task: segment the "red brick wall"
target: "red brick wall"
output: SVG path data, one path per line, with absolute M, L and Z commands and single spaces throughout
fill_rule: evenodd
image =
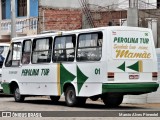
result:
M 38 28 L 39 26 L 39 32 L 43 31 L 44 29 L 45 31 L 52 30 L 70 30 L 81 29 L 82 27 L 82 14 L 81 10 L 77 9 L 60 9 L 46 8 L 40 7 L 39 10 L 39 23 Z M 114 11 L 108 12 L 110 11 L 103 11 L 103 12 L 98 11 L 96 12 L 92 12 L 92 16 L 94 25 L 96 27 L 108 26 L 109 21 L 114 21 L 118 26 L 119 19 L 128 17 L 127 16 L 127 12 L 125 11 Z M 45 26 L 44 28 L 42 27 Z
M 108 12 L 110 11 L 105 11 L 103 12 L 93 12 L 92 14 L 94 21 L 95 28 L 96 27 L 101 27 L 108 26 L 109 21 L 115 22 L 114 23 L 115 25 L 119 25 L 119 19 L 122 19 L 127 18 L 127 12 L 125 11 L 114 11 Z
M 41 12 L 43 12 L 44 17 L 44 21 L 42 17 L 41 18 L 41 23 L 42 27 L 44 25 L 45 27 L 46 32 L 48 30 L 69 30 L 80 29 L 82 24 L 82 14 L 80 10 L 75 10 L 65 9 L 59 10 L 61 9 L 42 9 Z M 41 14 L 42 16 L 42 13 Z

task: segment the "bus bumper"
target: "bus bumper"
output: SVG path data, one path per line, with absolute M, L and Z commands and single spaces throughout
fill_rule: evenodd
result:
M 102 94 L 107 93 L 109 93 L 113 92 L 120 93 L 118 92 L 125 94 L 139 94 L 148 93 L 152 92 L 157 91 L 157 90 L 159 86 L 159 84 L 157 83 L 118 83 L 120 84 L 114 83 L 116 84 L 112 83 L 106 83 L 102 84 Z

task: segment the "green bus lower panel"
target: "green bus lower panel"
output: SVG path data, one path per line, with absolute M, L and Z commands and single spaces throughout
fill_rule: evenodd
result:
M 113 83 L 106 83 L 102 84 L 102 93 L 112 92 L 116 92 L 127 93 L 125 94 L 130 93 L 130 94 L 134 93 L 147 93 L 156 91 L 158 89 L 159 85 L 158 83 L 118 83 L 120 84 L 116 83 L 115 84 Z
M 9 83 L 4 83 L 0 85 L 3 87 L 3 93 L 7 94 L 11 94 Z

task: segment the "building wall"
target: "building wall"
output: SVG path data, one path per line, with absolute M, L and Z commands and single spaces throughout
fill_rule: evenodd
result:
M 63 9 L 44 7 L 40 7 L 39 10 L 39 30 L 38 30 L 39 32 L 52 30 L 56 31 L 57 30 L 74 30 L 76 29 L 87 28 L 83 26 L 83 22 L 86 22 L 84 21 L 83 20 L 83 14 L 81 10 L 79 9 Z M 101 27 L 108 26 L 109 21 L 112 21 L 113 23 L 113 25 L 119 25 L 119 19 L 128 17 L 127 16 L 127 12 L 125 11 L 114 11 L 110 12 L 106 11 L 96 11 L 91 12 L 92 19 L 94 24 L 94 27 Z
M 82 20 L 82 15 L 80 10 L 76 9 L 60 9 L 44 8 L 40 8 L 39 11 L 39 30 L 40 32 L 44 31 L 55 30 L 70 30 L 79 29 L 81 28 Z
M 82 10 L 82 7 L 80 3 L 81 0 L 58 0 L 60 1 L 54 0 L 39 0 L 39 25 L 38 32 L 52 30 L 71 30 L 85 28 L 92 27 L 94 26 L 90 26 L 88 20 Z M 126 12 L 113 12 L 111 13 L 109 9 L 113 9 L 112 10 L 118 6 L 115 5 L 118 5 L 118 0 L 111 0 L 113 1 L 107 0 L 85 0 L 89 3 L 89 8 L 91 11 L 87 14 L 91 14 L 92 20 L 95 28 L 96 27 L 108 26 L 109 21 L 111 21 L 115 23 L 115 25 L 119 25 L 119 23 L 117 23 L 118 19 L 122 18 L 126 18 Z
M 100 11 L 102 12 L 99 11 L 97 12 L 92 12 L 92 15 L 95 27 L 101 27 L 108 26 L 110 21 L 111 23 L 112 21 L 112 25 L 120 25 L 120 23 L 119 19 L 125 19 L 127 16 L 127 11 L 114 11 L 110 12 L 106 11 Z

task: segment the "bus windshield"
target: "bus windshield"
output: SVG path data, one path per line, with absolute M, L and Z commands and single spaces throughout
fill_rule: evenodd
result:
M 8 51 L 9 47 L 10 46 L 0 46 L 0 68 L 2 68 L 3 63 Z

